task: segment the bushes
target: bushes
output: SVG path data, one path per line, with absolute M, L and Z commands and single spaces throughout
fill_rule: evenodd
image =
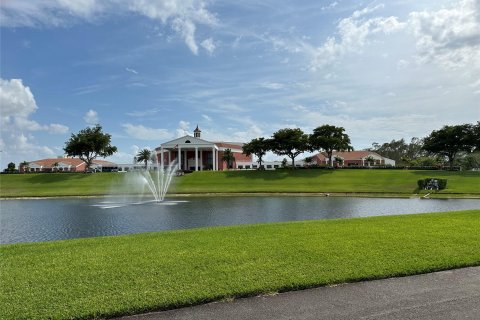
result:
M 421 190 L 442 190 L 446 188 L 447 184 L 447 179 L 429 178 L 425 178 L 427 179 L 421 179 L 417 181 L 418 187 Z

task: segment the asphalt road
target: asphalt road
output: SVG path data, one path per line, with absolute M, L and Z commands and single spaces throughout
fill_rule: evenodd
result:
M 472 319 L 480 319 L 480 267 L 473 267 L 420 275 L 348 284 L 283 293 L 275 295 L 240 299 L 229 302 L 220 302 L 173 310 L 120 318 L 124 320 L 143 320 L 164 319 L 175 320 L 198 319 L 220 319 L 237 320 L 256 319 L 269 320 L 298 319 L 304 320 L 317 319 L 429 319 L 433 320 Z

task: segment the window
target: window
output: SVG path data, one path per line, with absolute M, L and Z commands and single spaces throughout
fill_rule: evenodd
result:
M 238 169 L 243 169 L 243 165 L 238 165 Z
M 272 167 L 272 165 L 267 165 L 266 167 L 269 169 L 273 168 Z
M 252 165 L 253 170 L 254 169 L 257 169 L 259 167 L 256 165 Z
M 191 141 L 190 140 L 186 140 L 185 143 L 191 143 Z
M 250 169 L 250 165 L 246 165 L 245 168 L 246 169 Z
M 279 168 L 279 165 L 274 165 L 274 168 Z M 269 167 L 268 165 L 267 167 Z M 270 167 L 271 169 L 271 166 Z

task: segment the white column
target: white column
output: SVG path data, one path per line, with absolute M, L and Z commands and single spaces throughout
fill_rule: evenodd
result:
M 195 147 L 195 171 L 198 171 L 198 147 Z
M 200 150 L 200 171 L 203 171 L 203 152 L 204 151 Z
M 181 170 L 181 148 L 179 145 L 178 150 L 178 169 Z
M 164 151 L 163 147 L 161 147 L 160 160 L 160 170 L 162 170 L 163 172 L 164 168 Z
M 216 148 L 212 147 L 212 170 L 215 171 L 215 149 Z
M 189 170 L 188 166 L 187 151 L 188 150 L 184 150 L 184 166 L 185 170 Z

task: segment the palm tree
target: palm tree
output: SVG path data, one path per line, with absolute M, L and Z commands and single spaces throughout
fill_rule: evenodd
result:
M 145 170 L 147 170 L 148 166 L 148 161 L 151 161 L 152 155 L 152 154 L 151 150 L 147 149 L 144 149 L 139 151 L 136 157 L 138 162 L 144 162 L 145 164 Z
M 23 173 L 28 172 L 29 172 L 29 165 L 30 163 L 26 161 L 24 161 L 20 163 L 20 167 L 23 167 Z
M 231 150 L 232 149 L 225 149 L 225 150 L 222 156 L 221 160 L 227 163 L 227 169 L 231 168 L 233 163 L 234 160 L 235 162 L 235 158 Z
M 304 161 L 307 166 L 307 167 L 311 167 L 310 166 L 312 163 L 314 159 L 313 160 L 313 156 L 309 156 L 311 157 L 306 157 L 304 160 Z
M 370 166 L 375 164 L 375 159 L 371 156 L 369 156 L 365 158 L 364 161 L 366 161 L 369 167 L 370 167 Z
M 336 156 L 334 159 L 336 163 L 338 163 L 339 166 L 343 166 L 344 161 L 343 158 Z

